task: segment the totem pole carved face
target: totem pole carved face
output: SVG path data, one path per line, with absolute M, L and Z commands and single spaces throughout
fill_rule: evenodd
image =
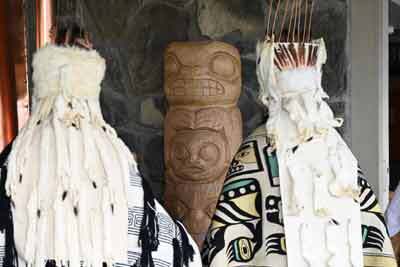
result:
M 219 42 L 190 42 L 186 43 L 174 43 L 169 46 L 165 54 L 165 91 L 169 106 L 165 121 L 165 147 L 166 187 L 165 198 L 167 207 L 174 216 L 182 220 L 200 247 L 208 229 L 224 179 L 226 175 L 230 162 L 241 142 L 242 132 L 241 114 L 236 105 L 240 95 L 241 83 L 241 70 L 239 53 L 233 46 Z
M 192 181 L 206 181 L 215 176 L 222 175 L 224 164 L 227 158 L 227 145 L 226 138 L 223 132 L 218 132 L 207 129 L 201 129 L 196 131 L 190 130 L 185 130 L 179 131 L 173 139 L 171 155 L 170 154 L 171 166 L 178 178 L 186 178 Z
M 240 56 L 236 48 L 224 43 L 218 42 L 186 42 L 184 43 L 173 43 L 167 49 L 165 56 L 165 91 L 170 105 L 190 105 L 192 104 L 201 106 L 218 105 L 236 105 L 241 91 L 241 71 Z
M 165 156 L 169 175 L 175 180 L 180 182 L 201 183 L 206 183 L 211 182 L 225 173 L 231 159 L 231 150 L 230 143 L 226 134 L 228 129 L 225 129 L 224 124 L 229 128 L 230 122 L 229 115 L 224 108 L 209 108 L 193 111 L 180 108 L 168 112 L 166 120 L 169 124 L 166 135 L 167 139 Z

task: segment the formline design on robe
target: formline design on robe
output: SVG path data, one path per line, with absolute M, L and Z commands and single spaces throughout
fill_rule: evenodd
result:
M 278 167 L 276 154 L 270 153 L 271 147 L 265 127 L 261 126 L 252 133 L 244 142 L 233 160 L 221 194 L 208 236 L 202 253 L 204 266 L 221 267 L 227 266 L 232 267 L 287 267 L 287 249 L 282 210 L 282 200 Z M 387 233 L 386 225 L 376 197 L 361 170 L 358 170 L 358 177 L 359 199 L 361 215 L 361 224 L 359 228 L 362 234 L 362 250 L 365 267 L 375 266 L 384 267 L 393 267 L 397 266 L 390 239 Z
M 359 168 L 357 160 L 335 128 L 342 126 L 343 119 L 335 117 L 326 100 L 328 96 L 321 86 L 322 68 L 327 58 L 325 44 L 322 39 L 312 41 L 299 35 L 291 41 L 282 41 L 273 34 L 268 35 L 264 41 L 259 42 L 257 48 L 257 75 L 260 86 L 260 100 L 269 109 L 269 117 L 265 125 L 258 129 L 244 142 L 233 160 L 222 191 L 203 252 L 203 259 L 206 266 L 219 267 L 227 266 L 232 267 L 268 266 L 275 267 L 338 267 L 397 266 L 382 214 L 375 196 Z

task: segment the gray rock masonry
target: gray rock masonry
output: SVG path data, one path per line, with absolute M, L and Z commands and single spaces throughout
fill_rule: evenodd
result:
M 164 175 L 163 150 L 163 120 L 167 107 L 163 92 L 163 51 L 168 44 L 173 41 L 200 40 L 212 39 L 224 41 L 234 45 L 241 51 L 243 68 L 243 87 L 239 105 L 243 116 L 245 137 L 258 126 L 264 123 L 268 115 L 266 109 L 258 103 L 257 99 L 259 87 L 257 83 L 255 68 L 255 48 L 257 41 L 264 36 L 266 23 L 265 14 L 268 10 L 265 1 L 258 0 L 86 0 L 76 2 L 73 10 L 70 5 L 64 9 L 62 3 L 58 9 L 58 15 L 76 15 L 90 33 L 96 47 L 107 61 L 107 74 L 102 86 L 101 102 L 105 118 L 117 131 L 120 136 L 137 156 L 142 174 L 150 182 L 157 197 L 162 198 Z M 328 61 L 324 69 L 323 86 L 331 97 L 329 101 L 337 116 L 349 119 L 350 103 L 350 92 L 347 86 L 348 72 L 348 2 L 344 0 L 326 0 L 317 2 L 313 25 L 313 36 L 325 38 L 328 51 Z M 347 138 L 351 121 L 346 121 L 341 133 Z

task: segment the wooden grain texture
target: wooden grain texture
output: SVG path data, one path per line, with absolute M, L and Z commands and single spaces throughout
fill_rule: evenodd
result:
M 241 68 L 240 55 L 236 48 L 226 43 L 211 41 L 204 42 L 175 42 L 168 46 L 165 53 L 164 80 L 164 90 L 169 106 L 165 121 L 164 155 L 166 170 L 166 179 L 165 204 L 171 214 L 182 221 L 201 248 L 208 229 L 231 161 L 242 141 L 242 117 L 237 105 L 241 91 Z
M 17 119 L 16 98 L 16 84 L 14 71 L 13 50 L 13 45 L 9 27 L 11 19 L 12 12 L 9 0 L 5 1 L 0 1 L 0 75 L 0 118 L 1 122 L 0 145 L 2 148 L 12 140 L 16 136 L 18 127 Z

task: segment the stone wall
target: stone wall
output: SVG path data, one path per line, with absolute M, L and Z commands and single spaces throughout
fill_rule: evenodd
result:
M 267 112 L 257 101 L 258 87 L 255 71 L 255 48 L 257 40 L 263 37 L 265 30 L 265 15 L 268 11 L 265 0 L 86 0 L 77 2 L 76 8 L 72 11 L 73 15 L 83 22 L 91 34 L 94 44 L 107 61 L 107 72 L 101 97 L 104 116 L 109 123 L 116 128 L 120 136 L 137 155 L 141 171 L 146 179 L 150 181 L 157 196 L 161 197 L 164 177 L 163 150 L 163 119 L 167 106 L 163 92 L 163 52 L 168 43 L 176 41 L 215 39 L 230 43 L 238 47 L 242 55 L 243 73 L 243 91 L 239 103 L 243 116 L 245 136 L 266 120 Z M 316 5 L 313 36 L 326 38 L 329 58 L 324 70 L 324 86 L 331 97 L 330 102 L 337 115 L 348 118 L 350 92 L 347 87 L 348 64 L 347 60 L 348 20 L 348 0 L 319 0 Z M 62 4 L 66 0 L 59 0 L 61 5 L 57 8 L 58 15 L 65 15 L 71 12 L 71 5 L 64 9 Z M 350 125 L 348 121 L 342 130 L 346 138 Z

